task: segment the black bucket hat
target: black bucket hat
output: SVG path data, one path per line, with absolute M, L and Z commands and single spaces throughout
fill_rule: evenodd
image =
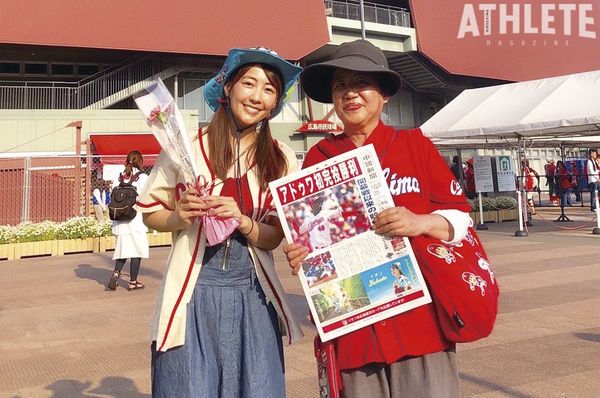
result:
M 360 72 L 366 72 L 378 75 L 382 90 L 386 96 L 391 96 L 397 93 L 401 86 L 401 76 L 396 72 L 389 69 L 388 63 L 383 51 L 368 41 L 364 40 L 358 40 L 351 42 L 343 43 L 335 50 L 330 60 L 308 66 L 301 75 L 301 83 L 304 90 L 311 99 L 324 103 L 332 103 L 331 89 L 333 76 L 336 70 L 340 68 Z

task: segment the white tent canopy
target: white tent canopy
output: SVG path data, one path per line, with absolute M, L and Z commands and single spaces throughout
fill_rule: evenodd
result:
M 600 134 L 600 70 L 551 78 L 514 83 L 476 89 L 469 89 L 464 91 L 420 127 L 424 134 L 433 139 L 451 139 L 455 142 L 459 139 L 481 140 L 488 139 L 493 144 L 493 139 L 529 137 L 568 137 Z

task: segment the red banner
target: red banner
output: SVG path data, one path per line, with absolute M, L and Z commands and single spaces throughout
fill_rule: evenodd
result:
M 290 182 L 277 188 L 279 199 L 282 205 L 287 204 L 311 195 L 324 189 L 329 188 L 349 180 L 362 174 L 358 159 L 356 157 L 331 165 L 307 176 Z

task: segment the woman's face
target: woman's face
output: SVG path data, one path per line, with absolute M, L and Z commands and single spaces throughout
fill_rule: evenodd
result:
M 378 124 L 384 104 L 388 102 L 389 98 L 383 95 L 378 82 L 375 78 L 367 73 L 338 69 L 334 75 L 332 85 L 332 94 L 333 104 L 337 115 L 343 122 L 346 132 L 351 134 L 353 130 L 364 130 L 363 127 L 367 127 L 374 128 Z
M 263 69 L 257 66 L 253 66 L 244 73 L 237 82 L 225 86 L 225 91 L 230 99 L 230 104 L 232 112 L 242 127 L 248 127 L 253 125 L 268 117 L 271 111 L 275 106 L 277 101 L 278 95 L 276 88 L 271 84 Z

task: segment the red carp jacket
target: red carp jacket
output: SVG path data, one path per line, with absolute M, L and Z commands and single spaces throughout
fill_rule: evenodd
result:
M 377 127 L 367 138 L 363 145 L 373 144 L 378 155 L 387 182 L 396 206 L 404 206 L 413 212 L 419 214 L 427 214 L 437 210 L 452 209 L 467 212 L 471 209 L 460 186 L 430 140 L 424 136 L 419 129 L 405 130 L 397 130 L 385 125 L 380 121 Z M 337 363 L 340 370 L 359 368 L 369 363 L 393 363 L 406 356 L 418 356 L 441 351 L 452 347 L 452 343 L 445 339 L 441 331 L 434 306 L 430 303 L 360 329 L 334 339 Z M 303 167 L 308 167 L 332 157 L 357 148 L 348 135 L 340 134 L 322 140 L 310 149 L 306 156 Z

